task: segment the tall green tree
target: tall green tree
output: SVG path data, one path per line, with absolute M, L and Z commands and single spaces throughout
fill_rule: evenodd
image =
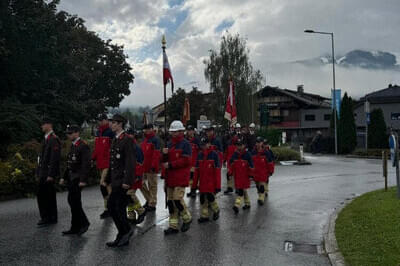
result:
M 372 110 L 372 111 L 370 115 L 370 123 L 368 126 L 368 147 L 371 148 L 383 149 L 388 147 L 388 138 L 387 127 L 384 119 L 384 115 L 382 110 L 383 109 L 380 108 Z
M 343 154 L 347 154 L 352 152 L 355 148 L 357 144 L 356 129 L 353 108 L 353 102 L 351 97 L 348 96 L 346 91 L 342 100 L 341 105 L 340 114 L 340 118 L 338 122 L 338 145 L 339 153 Z
M 249 59 L 249 50 L 246 45 L 246 40 L 238 35 L 240 34 L 232 35 L 228 33 L 221 40 L 219 51 L 211 50 L 208 60 L 204 60 L 205 68 L 204 72 L 206 80 L 209 82 L 211 91 L 215 94 L 215 103 L 210 106 L 211 111 L 215 115 L 217 122 L 221 123 L 224 119 L 224 112 L 226 99 L 229 89 L 229 80 L 231 77 L 235 85 L 237 111 L 238 113 L 238 121 L 247 124 L 251 122 L 252 109 L 251 109 L 253 93 L 262 83 L 263 77 L 260 71 L 254 69 Z
M 97 34 L 86 29 L 83 19 L 63 11 L 56 10 L 60 0 L 53 1 L 35 0 L 2 0 L 0 6 L 0 105 L 10 103 L 22 110 L 26 106 L 34 109 L 32 121 L 39 121 L 43 115 L 50 116 L 55 122 L 56 130 L 63 129 L 67 123 L 75 123 L 80 124 L 85 120 L 93 118 L 99 113 L 105 111 L 107 107 L 117 107 L 122 99 L 130 93 L 129 87 L 134 79 L 122 46 L 112 44 L 110 40 L 105 41 L 99 38 Z M 10 127 L 8 131 L 11 142 L 27 140 L 37 133 L 26 132 L 24 138 L 16 137 L 16 132 L 23 124 L 16 125 Z

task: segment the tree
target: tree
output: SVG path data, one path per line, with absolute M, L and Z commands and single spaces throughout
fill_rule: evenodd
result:
M 183 111 L 185 96 L 186 98 L 186 93 L 184 89 L 180 88 L 177 89 L 173 94 L 169 100 L 168 98 L 167 109 L 167 113 L 168 119 L 166 120 L 170 123 L 174 120 L 182 120 Z
M 71 123 L 81 124 L 85 120 L 95 118 L 98 113 L 106 111 L 106 107 L 117 107 L 122 99 L 130 94 L 129 85 L 134 81 L 130 66 L 126 61 L 126 56 L 123 52 L 123 47 L 111 43 L 111 40 L 104 41 L 98 37 L 96 33 L 87 30 L 82 19 L 62 11 L 57 11 L 58 0 L 54 1 L 34 0 L 5 0 L 0 2 L 0 104 L 8 104 L 19 105 L 18 109 L 23 109 L 27 106 L 34 109 L 31 113 L 30 119 L 35 122 L 39 132 L 38 122 L 43 115 L 50 116 L 55 122 L 56 130 L 64 129 L 66 124 Z M 6 134 L 10 134 L 11 142 L 26 140 L 34 136 L 37 132 L 27 133 L 24 138 L 14 138 L 19 126 L 11 127 Z M 11 119 L 16 114 L 11 114 Z
M 356 128 L 353 109 L 353 102 L 351 97 L 348 96 L 346 91 L 342 100 L 341 105 L 340 114 L 340 118 L 338 121 L 338 147 L 339 153 L 343 154 L 347 154 L 352 152 L 355 148 L 357 144 Z
M 256 91 L 257 87 L 261 85 L 263 78 L 260 70 L 254 70 L 249 59 L 249 50 L 246 46 L 246 40 L 242 38 L 238 34 L 234 35 L 228 34 L 222 37 L 219 52 L 210 49 L 210 54 L 209 59 L 204 60 L 205 68 L 204 72 L 206 80 L 209 82 L 211 91 L 214 93 L 214 103 L 210 107 L 211 112 L 215 115 L 217 122 L 221 123 L 225 119 L 223 118 L 226 99 L 229 89 L 228 81 L 231 77 L 235 85 L 236 95 L 236 102 L 238 113 L 238 122 L 247 124 L 251 122 L 251 113 L 252 93 Z
M 386 123 L 385 124 L 384 115 L 382 109 L 378 108 L 373 110 L 372 111 L 370 115 L 370 123 L 368 126 L 368 147 L 371 148 L 381 149 L 389 147 L 388 146 L 388 139 Z

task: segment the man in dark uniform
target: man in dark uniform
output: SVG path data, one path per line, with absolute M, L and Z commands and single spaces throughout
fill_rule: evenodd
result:
M 257 136 L 256 137 L 255 130 L 256 128 L 254 123 L 251 123 L 249 126 L 249 131 L 246 137 L 247 139 L 247 147 L 249 152 L 252 152 L 255 148 Z
M 67 235 L 76 234 L 81 235 L 87 231 L 90 224 L 84 211 L 83 212 L 81 197 L 81 191 L 87 183 L 87 179 L 90 168 L 90 149 L 86 142 L 80 139 L 80 128 L 76 125 L 67 126 L 66 133 L 68 138 L 71 142 L 71 147 L 67 156 L 67 168 L 63 178 L 60 181 L 60 186 L 67 182 L 68 192 L 68 200 L 71 210 L 71 228 L 66 231 L 62 231 L 63 235 Z
M 109 125 L 109 121 L 106 114 L 100 114 L 98 117 L 98 129 L 96 133 L 95 145 L 92 156 L 92 160 L 96 162 L 96 166 L 99 171 L 100 175 L 100 190 L 102 194 L 104 202 L 104 212 L 100 214 L 100 218 L 103 219 L 109 217 L 110 215 L 107 208 L 107 201 L 109 196 L 111 192 L 111 187 L 106 185 L 105 178 L 109 170 L 109 162 L 111 141 L 115 135 L 111 129 Z
M 132 137 L 127 134 L 124 130 L 127 121 L 121 114 L 115 114 L 111 120 L 111 129 L 116 135 L 111 144 L 110 166 L 110 170 L 106 178 L 105 182 L 111 185 L 111 193 L 108 200 L 108 209 L 118 230 L 117 238 L 111 242 L 107 242 L 107 246 L 112 247 L 119 247 L 128 245 L 133 232 L 128 221 L 126 209 L 129 202 L 129 198 L 127 192 L 131 187 L 134 182 L 135 177 L 136 157 L 135 152 L 136 148 Z
M 38 223 L 38 226 L 44 226 L 57 223 L 57 210 L 56 191 L 54 186 L 55 178 L 60 175 L 60 167 L 61 147 L 59 138 L 54 133 L 52 123 L 47 117 L 42 122 L 41 128 L 45 134 L 41 152 L 38 158 L 38 166 L 36 172 L 37 177 L 39 180 L 39 187 L 37 197 L 38 205 L 41 219 Z
M 197 182 L 194 182 L 194 176 L 197 159 L 198 153 L 200 149 L 200 140 L 196 135 L 193 126 L 189 125 L 188 124 L 186 134 L 186 138 L 189 142 L 191 145 L 192 149 L 191 168 L 189 185 L 191 188 L 190 192 L 187 195 L 187 197 L 195 198 L 196 196 L 196 191 L 198 187 L 198 186 Z

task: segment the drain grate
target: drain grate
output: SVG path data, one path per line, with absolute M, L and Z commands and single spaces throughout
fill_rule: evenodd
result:
M 285 241 L 284 244 L 284 250 L 287 252 L 294 252 L 312 254 L 320 254 L 322 253 L 322 249 L 321 248 L 319 245 L 311 244 L 299 243 L 292 241 Z

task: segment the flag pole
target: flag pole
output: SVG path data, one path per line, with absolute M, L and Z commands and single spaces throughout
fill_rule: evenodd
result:
M 166 82 L 165 84 L 164 79 L 163 77 L 164 101 L 164 147 L 168 147 L 167 141 L 168 143 L 167 130 L 167 106 L 166 87 Z M 165 210 L 167 207 L 167 200 L 168 200 L 166 183 L 167 171 L 167 169 L 165 169 L 164 184 L 164 192 L 165 196 L 164 201 L 165 199 Z M 166 47 L 166 39 L 164 34 L 162 37 L 162 42 L 163 58 L 164 56 L 164 55 Z M 168 155 L 164 155 L 164 153 L 162 157 L 163 162 L 168 161 Z M 164 74 L 164 66 L 163 67 L 163 76 Z M 163 63 L 164 65 L 164 60 L 163 59 Z
M 166 89 L 166 85 L 163 80 L 164 92 L 164 136 L 165 146 L 167 143 L 167 106 Z M 166 40 L 165 35 L 163 35 L 162 39 L 162 43 L 163 57 L 165 52 L 166 46 Z

